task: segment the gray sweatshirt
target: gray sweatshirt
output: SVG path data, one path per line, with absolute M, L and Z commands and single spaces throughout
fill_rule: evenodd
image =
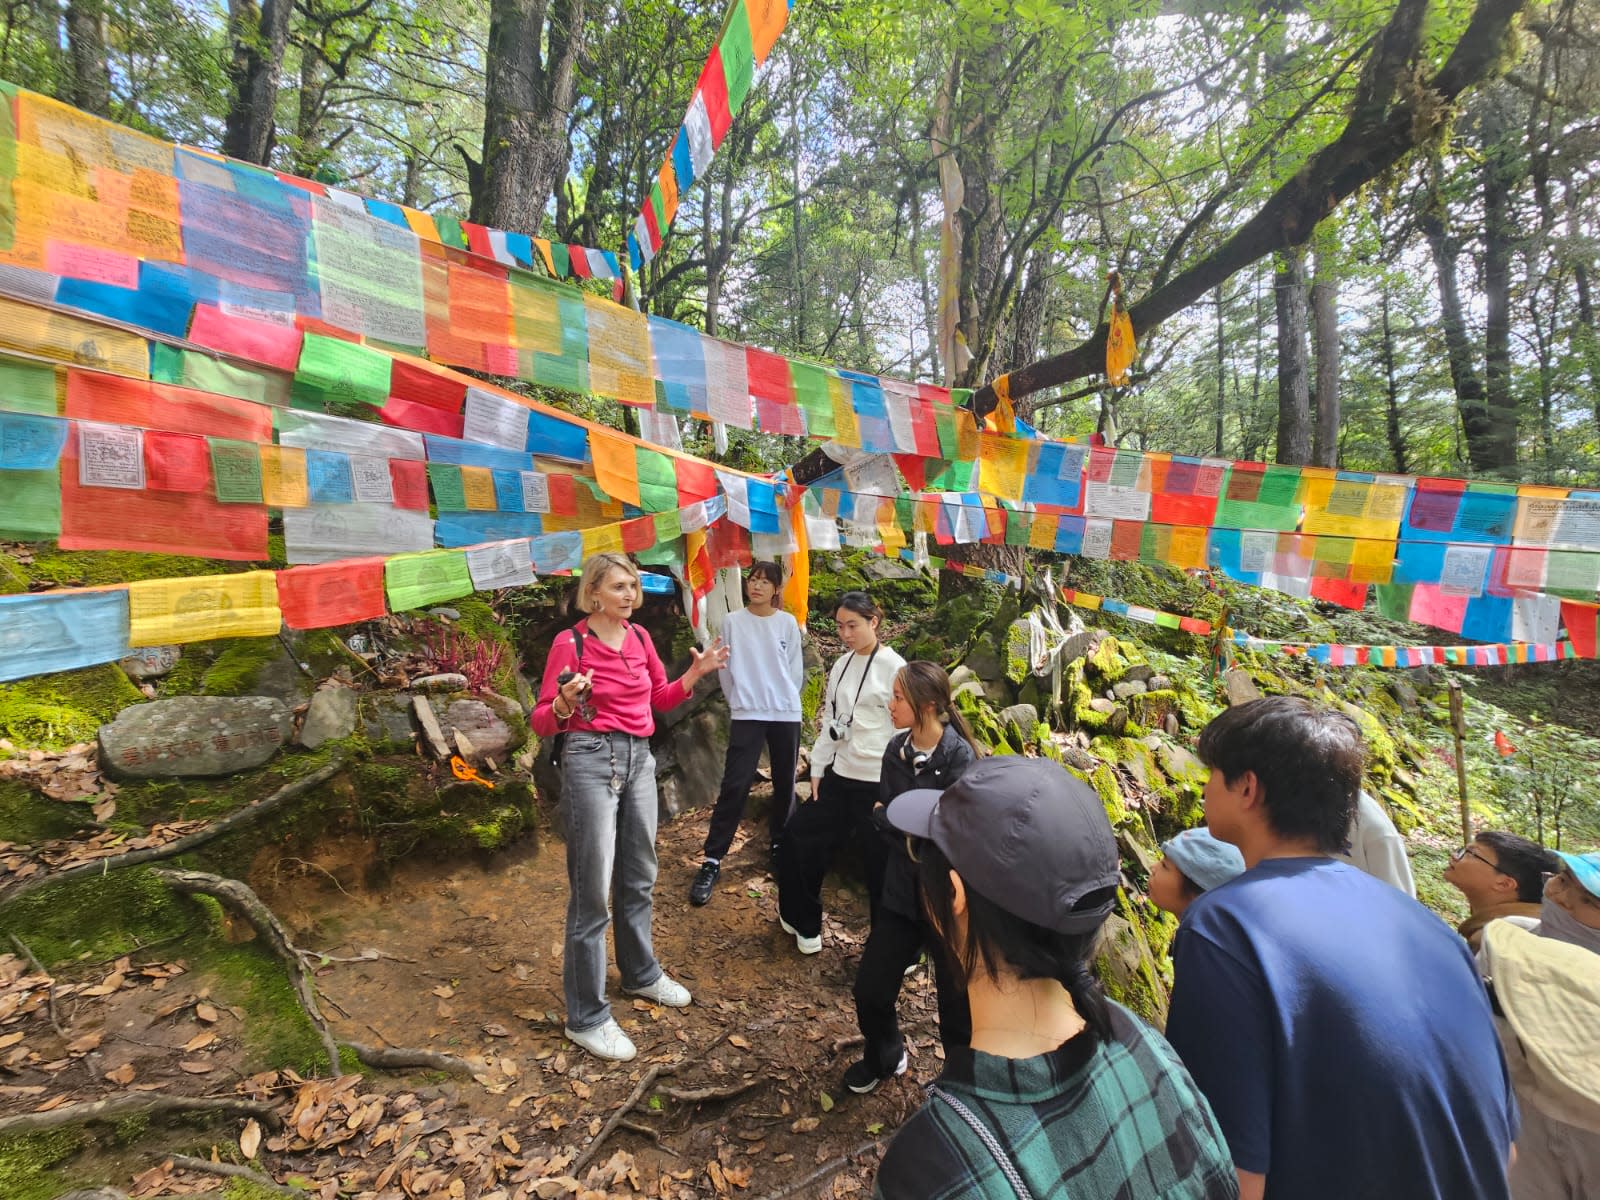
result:
M 801 689 L 804 678 L 800 629 L 794 617 L 783 610 L 761 617 L 746 609 L 730 612 L 723 620 L 720 635 L 730 651 L 728 664 L 717 672 L 734 720 L 797 722 L 801 721 Z

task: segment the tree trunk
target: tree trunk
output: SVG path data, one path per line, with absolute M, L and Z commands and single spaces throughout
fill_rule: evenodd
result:
M 791 125 L 793 144 L 790 166 L 791 202 L 791 247 L 790 262 L 791 284 L 791 337 L 794 350 L 797 354 L 806 354 L 807 330 L 804 276 L 804 236 L 800 166 L 803 149 L 799 89 L 791 91 Z
M 1337 467 L 1339 433 L 1341 422 L 1340 368 L 1341 352 L 1337 307 L 1338 283 L 1334 252 L 1326 245 L 1319 245 L 1310 296 L 1316 361 L 1314 403 L 1315 419 L 1311 463 L 1324 467 Z
M 1446 227 L 1441 202 L 1436 201 L 1423 214 L 1420 222 L 1434 262 L 1440 299 L 1440 325 L 1444 336 L 1449 367 L 1471 467 L 1475 472 L 1490 470 L 1492 461 L 1486 451 L 1492 440 L 1492 427 L 1482 381 L 1476 370 L 1473 346 L 1466 326 L 1457 277 L 1457 265 L 1460 249 Z
M 229 69 L 232 97 L 226 118 L 222 148 L 223 153 L 244 161 L 266 165 L 272 156 L 275 134 L 275 108 L 293 3 L 289 0 L 229 0 L 229 37 L 232 55 Z
M 1225 343 L 1225 300 L 1223 287 L 1219 285 L 1216 290 L 1216 399 L 1214 417 L 1214 455 L 1220 458 L 1223 454 L 1225 431 L 1224 424 L 1226 408 L 1226 387 L 1227 381 Z
M 1302 245 L 1289 248 L 1279 255 L 1274 278 L 1278 363 L 1278 423 L 1275 461 L 1281 464 L 1302 465 L 1310 462 L 1311 442 L 1310 398 L 1307 341 L 1308 310 L 1305 271 L 1305 249 Z
M 1517 176 L 1516 153 L 1502 97 L 1492 90 L 1485 104 L 1481 130 L 1483 144 L 1482 189 L 1484 212 L 1484 244 L 1483 283 L 1485 295 L 1485 398 L 1489 428 L 1484 444 L 1472 452 L 1483 468 L 1503 471 L 1515 467 L 1517 458 L 1517 405 L 1512 393 L 1511 332 L 1511 265 L 1516 236 L 1511 191 Z
M 73 78 L 71 96 L 72 103 L 79 108 L 100 116 L 110 116 L 110 79 L 104 27 L 105 18 L 101 0 L 66 0 L 66 23 Z
M 1386 419 L 1386 433 L 1394 470 L 1401 474 L 1409 473 L 1407 444 L 1400 424 L 1399 399 L 1393 334 L 1388 290 L 1386 285 L 1380 292 L 1381 357 L 1385 379 Z
M 472 194 L 471 217 L 479 223 L 528 234 L 537 234 L 547 203 L 567 166 L 570 153 L 567 122 L 574 86 L 573 68 L 581 40 L 585 0 L 491 0 L 485 88 L 485 112 L 481 176 Z

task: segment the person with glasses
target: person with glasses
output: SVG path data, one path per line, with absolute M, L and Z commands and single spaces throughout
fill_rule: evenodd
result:
M 877 638 L 883 613 L 866 593 L 854 590 L 842 594 L 834 610 L 838 634 L 847 651 L 833 664 L 826 681 L 819 721 L 820 731 L 810 753 L 811 795 L 796 807 L 782 833 L 778 858 L 779 923 L 804 955 L 822 950 L 822 884 L 833 855 L 848 842 L 859 847 L 864 858 L 871 908 L 878 906 L 886 855 L 870 816 L 878 798 L 883 754 L 893 731 L 888 709 L 895 674 L 906 664 L 901 656 Z
M 868 1094 L 887 1078 L 905 1073 L 909 1066 L 895 1011 L 905 975 L 933 939 L 922 914 L 913 861 L 909 857 L 905 838 L 886 823 L 886 806 L 897 796 L 916 788 L 943 789 L 958 780 L 981 754 L 965 717 L 952 705 L 949 678 L 942 667 L 927 661 L 905 663 L 894 678 L 889 714 L 897 731 L 883 754 L 875 822 L 884 835 L 887 855 L 882 895 L 857 970 L 853 991 L 858 1024 L 864 1038 L 863 1057 L 844 1072 L 844 1086 L 855 1094 Z M 969 1028 L 965 993 L 952 976 L 944 955 L 935 950 L 933 956 L 941 1041 L 947 1050 L 968 1044 Z
M 1238 1172 L 1241 1197 L 1315 1200 L 1507 1200 L 1507 1166 L 1517 1131 L 1517 1109 L 1487 995 L 1466 944 L 1428 910 L 1393 887 L 1333 857 L 1347 842 L 1366 763 L 1366 748 L 1354 720 L 1338 710 L 1295 696 L 1273 696 L 1231 707 L 1209 723 L 1198 738 L 1197 755 L 1211 771 L 1203 793 L 1207 828 L 1240 849 L 1246 868 L 1242 875 L 1192 901 L 1173 940 L 1174 985 L 1166 1034 L 1218 1117 Z
M 1469 905 L 1469 916 L 1456 927 L 1475 952 L 1480 948 L 1483 928 L 1492 920 L 1512 916 L 1534 918 L 1539 916 L 1545 877 L 1559 868 L 1560 859 L 1531 840 L 1510 833 L 1488 830 L 1453 852 L 1442 878 L 1463 893 Z
M 668 710 L 687 700 L 698 680 L 727 663 L 727 650 L 718 640 L 704 651 L 691 649 L 692 665 L 678 680 L 669 681 L 650 635 L 629 620 L 641 598 L 639 570 L 624 554 L 605 552 L 590 557 L 584 564 L 577 589 L 579 605 L 588 615 L 553 640 L 531 725 L 542 738 L 562 734 L 560 810 L 565 829 L 569 889 L 563 961 L 566 1037 L 600 1059 L 628 1062 L 636 1056 L 636 1047 L 613 1017 L 605 995 L 606 939 L 614 883 L 616 915 L 615 944 L 623 991 L 665 1006 L 684 1007 L 692 1002 L 688 990 L 668 976 L 654 956 L 652 941 L 653 891 L 657 873 L 656 838 L 658 806 L 655 766 L 649 740 L 654 730 L 653 710 Z
M 1521 1108 L 1522 1124 L 1509 1182 L 1514 1200 L 1591 1200 L 1600 1194 L 1600 853 L 1578 854 L 1555 852 L 1556 870 L 1547 876 L 1538 921 L 1518 915 L 1492 921 L 1483 928 L 1478 961 L 1495 1004 L 1497 1026 Z

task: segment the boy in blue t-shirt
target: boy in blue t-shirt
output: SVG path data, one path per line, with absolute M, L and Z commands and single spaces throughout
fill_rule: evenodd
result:
M 1516 1107 L 1486 994 L 1465 945 L 1440 919 L 1395 889 L 1332 857 L 1345 844 L 1365 766 L 1365 748 L 1355 724 L 1341 713 L 1292 697 L 1271 697 L 1229 709 L 1203 730 L 1197 750 L 1212 772 L 1204 793 L 1211 834 L 1240 848 L 1247 870 L 1227 885 L 1192 902 L 1174 943 L 1175 985 L 1166 1035 L 1217 1114 L 1238 1170 L 1242 1200 L 1267 1196 L 1283 1200 L 1505 1200 L 1507 1163 L 1517 1127 Z

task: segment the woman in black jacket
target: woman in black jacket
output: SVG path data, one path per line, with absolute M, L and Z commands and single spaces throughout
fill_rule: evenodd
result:
M 915 788 L 945 789 L 965 772 L 980 752 L 966 720 L 952 705 L 949 677 L 940 666 L 926 661 L 913 661 L 902 666 L 894 678 L 889 714 L 897 732 L 885 750 L 880 778 L 880 800 L 873 816 L 889 847 L 882 895 L 858 968 L 853 994 L 864 1043 L 864 1057 L 845 1072 L 844 1085 L 857 1094 L 870 1093 L 883 1079 L 906 1072 L 908 1065 L 895 1011 L 903 979 L 927 947 L 934 965 L 942 1043 L 947 1047 L 967 1044 L 971 1029 L 965 992 L 949 969 L 921 912 L 916 870 L 907 853 L 906 839 L 889 827 L 883 816 L 888 801 Z

